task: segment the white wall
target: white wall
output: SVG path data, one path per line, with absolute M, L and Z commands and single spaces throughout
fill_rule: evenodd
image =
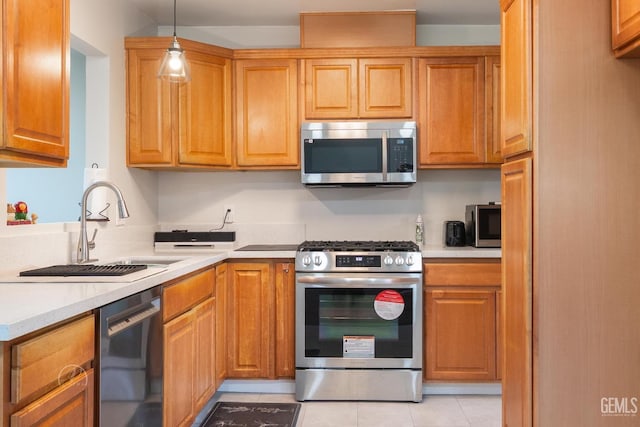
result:
M 177 27 L 178 37 L 214 44 L 232 49 L 253 48 L 295 48 L 300 46 L 299 26 L 248 27 L 227 26 L 223 27 Z M 472 45 L 500 45 L 500 25 L 417 25 L 416 30 L 416 45 L 421 46 Z M 173 32 L 173 26 L 159 26 L 158 35 L 170 36 Z
M 308 188 L 300 184 L 300 171 L 267 172 L 244 172 L 180 173 L 160 172 L 159 220 L 166 229 L 179 228 L 183 225 L 192 225 L 193 230 L 221 226 L 225 207 L 232 206 L 234 223 L 224 229 L 236 230 L 238 240 L 249 243 L 257 243 L 254 236 L 276 242 L 291 232 L 290 239 L 414 239 L 414 223 L 418 212 L 424 216 L 426 244 L 441 245 L 444 220 L 464 220 L 465 205 L 500 200 L 500 170 L 478 170 L 431 170 L 419 171 L 417 184 L 407 188 Z

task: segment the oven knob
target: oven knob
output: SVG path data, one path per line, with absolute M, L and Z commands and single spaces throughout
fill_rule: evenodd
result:
M 320 266 L 322 263 L 322 258 L 318 255 L 317 254 L 314 258 L 314 263 L 316 266 Z
M 305 266 L 307 266 L 311 264 L 311 257 L 307 255 L 304 255 L 302 259 L 302 264 Z
M 395 260 L 396 265 L 402 265 L 404 264 L 404 260 L 401 256 L 397 256 Z
M 392 265 L 393 263 L 393 258 L 389 255 L 387 255 L 384 259 L 384 264 L 387 265 Z
M 406 264 L 410 266 L 414 264 L 414 259 L 412 255 L 410 255 L 407 257 Z

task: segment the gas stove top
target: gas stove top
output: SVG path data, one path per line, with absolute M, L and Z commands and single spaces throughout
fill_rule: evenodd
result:
M 422 261 L 419 247 L 416 243 L 409 241 L 306 241 L 299 245 L 296 255 L 296 272 L 303 272 L 422 272 Z
M 386 251 L 399 252 L 419 252 L 419 248 L 416 243 L 409 241 L 306 241 L 298 246 L 298 251 L 303 252 L 318 252 L 322 251 L 341 252 L 382 252 Z

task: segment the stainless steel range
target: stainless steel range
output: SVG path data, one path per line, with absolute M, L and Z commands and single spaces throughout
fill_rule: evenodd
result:
M 296 263 L 296 399 L 300 401 L 309 400 L 381 400 L 418 402 L 422 400 L 422 262 L 420 250 L 415 243 L 406 241 L 305 241 L 297 248 Z

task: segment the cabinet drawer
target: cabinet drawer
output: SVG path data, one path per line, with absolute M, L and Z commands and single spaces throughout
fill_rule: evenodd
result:
M 18 403 L 27 397 L 35 395 L 39 396 L 51 390 L 70 377 L 80 367 L 93 360 L 95 343 L 94 339 L 95 323 L 94 316 L 87 316 L 19 344 L 12 346 L 11 369 L 11 403 Z
M 19 411 L 11 416 L 11 427 L 20 427 L 54 425 L 65 425 L 81 427 L 93 425 L 94 389 L 94 383 L 93 368 L 77 376 Z
M 463 261 L 459 262 L 428 262 L 424 263 L 424 282 L 426 286 L 501 286 L 501 264 L 499 260 L 490 260 L 492 261 L 480 262 Z
M 188 310 L 213 295 L 215 280 L 214 270 L 210 269 L 189 277 L 178 282 L 163 289 L 163 321 L 165 322 L 178 315 Z

